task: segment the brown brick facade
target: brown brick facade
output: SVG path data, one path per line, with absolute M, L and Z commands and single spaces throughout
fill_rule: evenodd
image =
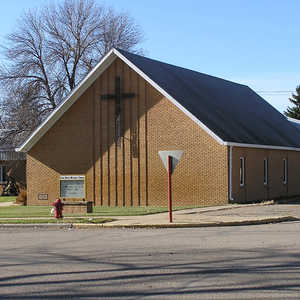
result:
M 233 147 L 233 198 L 235 202 L 243 203 L 244 202 L 258 201 L 283 197 L 291 197 L 296 195 L 300 195 L 300 186 L 299 182 L 300 174 L 299 166 L 300 160 L 300 152 L 295 151 L 249 148 L 243 148 Z M 240 157 L 244 157 L 245 167 L 245 185 L 240 187 Z M 264 158 L 268 158 L 268 183 L 264 185 Z M 284 183 L 284 159 L 287 159 L 287 183 Z
M 92 201 L 94 205 L 105 206 L 166 206 L 168 197 L 167 186 L 167 172 L 159 156 L 158 151 L 169 150 L 183 150 L 184 153 L 172 177 L 173 206 L 228 203 L 230 183 L 229 177 L 230 159 L 229 147 L 222 146 L 177 107 L 118 58 L 110 66 L 59 119 L 33 147 L 27 154 L 28 205 L 50 205 L 60 194 L 60 175 L 85 175 L 85 201 Z M 279 150 L 233 147 L 232 172 L 232 193 L 233 201 L 242 203 L 289 196 L 300 195 L 299 172 L 300 152 Z M 121 149 L 116 148 L 116 116 L 114 99 L 101 99 L 101 95 L 115 93 L 115 76 L 121 78 L 121 93 L 135 93 L 135 97 L 121 99 Z M 244 157 L 245 167 L 245 185 L 240 187 L 240 157 Z M 268 184 L 264 184 L 264 158 L 268 158 Z M 287 183 L 284 183 L 283 160 L 287 159 Z M 81 199 L 66 198 L 67 201 L 81 201 Z
M 173 196 L 173 205 L 219 204 L 228 202 L 228 149 L 217 142 L 179 109 L 118 58 L 110 66 L 47 132 L 27 154 L 28 184 L 28 205 L 50 205 L 59 195 L 59 175 L 86 175 L 86 201 L 91 201 L 96 205 L 109 206 L 166 206 L 168 197 L 167 192 L 167 172 L 157 152 L 161 150 L 183 150 L 184 153 L 172 176 Z M 115 94 L 115 76 L 120 76 L 122 93 L 135 93 L 135 97 L 121 99 L 121 123 L 122 137 L 120 150 L 115 147 L 115 99 L 101 99 L 101 94 Z M 48 194 L 48 200 L 38 200 L 38 194 Z

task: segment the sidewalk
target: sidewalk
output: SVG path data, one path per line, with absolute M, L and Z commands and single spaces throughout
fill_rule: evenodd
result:
M 230 205 L 198 208 L 176 211 L 172 213 L 172 222 L 169 222 L 169 214 L 165 213 L 137 216 L 112 216 L 108 218 L 114 218 L 114 221 L 102 224 L 77 224 L 67 223 L 68 215 L 65 215 L 66 224 L 50 224 L 14 225 L 17 227 L 60 227 L 87 228 L 158 228 L 181 227 L 197 227 L 220 226 L 231 226 L 248 225 L 274 223 L 296 221 L 300 221 L 300 203 L 273 204 L 272 201 L 264 204 L 260 204 Z M 10 224 L 8 225 L 0 225 L 0 227 L 15 227 Z
M 104 227 L 144 228 L 151 227 L 159 228 L 174 227 L 190 227 L 225 226 L 231 226 L 272 223 L 279 222 L 296 221 L 300 220 L 300 204 L 267 204 L 263 205 L 259 204 L 251 204 L 249 205 L 231 205 L 202 208 L 198 208 L 176 211 L 172 213 L 172 223 L 169 222 L 169 214 L 165 213 L 142 216 L 133 216 L 115 217 L 116 220 L 102 225 Z

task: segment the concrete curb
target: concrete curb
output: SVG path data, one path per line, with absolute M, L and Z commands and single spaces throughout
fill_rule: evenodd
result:
M 153 224 L 121 224 L 105 223 L 99 224 L 69 223 L 65 223 L 57 224 L 53 223 L 23 224 L 0 224 L 0 228 L 52 228 L 81 229 L 86 229 L 90 228 L 99 229 L 142 229 L 151 228 L 155 229 L 166 228 L 180 228 L 203 227 L 209 227 L 232 226 L 237 226 L 256 225 L 277 223 L 288 222 L 300 221 L 300 218 L 295 217 L 291 216 L 285 216 L 281 217 L 264 218 L 252 220 L 232 221 L 210 222 L 184 223 L 175 223 Z
M 264 219 L 250 220 L 239 221 L 217 222 L 193 223 L 178 223 L 156 224 L 112 224 L 108 223 L 100 224 L 84 224 L 76 223 L 72 224 L 73 228 L 81 229 L 88 228 L 105 228 L 128 229 L 158 228 L 156 229 L 163 228 L 178 228 L 201 227 L 208 227 L 231 226 L 236 226 L 255 225 L 286 222 L 300 221 L 300 218 L 296 218 L 291 216 L 287 216 L 283 217 L 269 218 Z
M 44 223 L 46 224 L 40 223 L 36 223 L 38 224 L 0 224 L 0 228 L 68 228 L 72 227 L 72 223 L 63 223 L 59 224 L 51 223 Z

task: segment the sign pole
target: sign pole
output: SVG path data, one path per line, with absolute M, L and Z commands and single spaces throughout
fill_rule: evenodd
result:
M 172 222 L 172 196 L 171 181 L 171 177 L 174 170 L 183 153 L 183 150 L 174 150 L 172 151 L 159 151 L 159 154 L 164 165 L 168 173 L 168 195 L 169 215 L 169 222 Z
M 172 167 L 172 156 L 168 156 L 168 196 L 169 212 L 169 222 L 172 222 L 172 194 L 171 183 Z

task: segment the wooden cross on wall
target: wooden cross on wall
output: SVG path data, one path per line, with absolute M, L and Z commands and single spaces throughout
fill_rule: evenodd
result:
M 105 100 L 106 99 L 115 99 L 115 103 L 116 121 L 116 146 L 119 150 L 121 147 L 121 103 L 120 99 L 123 98 L 133 98 L 135 97 L 135 93 L 121 93 L 120 81 L 120 77 L 118 75 L 115 79 L 115 94 L 105 94 L 101 96 L 101 99 Z

